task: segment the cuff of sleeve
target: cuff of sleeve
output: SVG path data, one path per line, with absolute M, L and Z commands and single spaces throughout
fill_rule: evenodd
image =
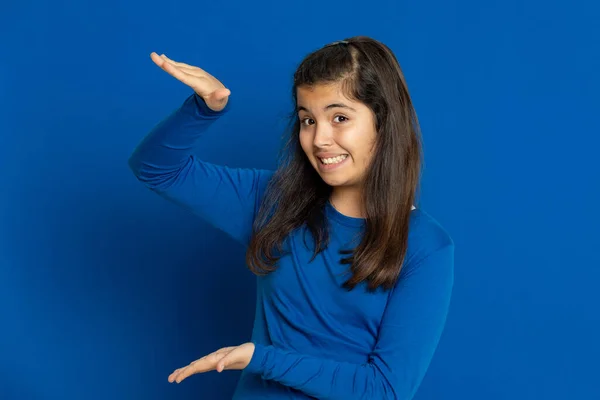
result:
M 218 117 L 226 113 L 230 109 L 231 101 L 231 96 L 228 100 L 227 104 L 223 109 L 219 111 L 215 111 L 209 108 L 204 99 L 194 92 L 190 97 L 194 99 L 199 114 L 205 117 Z
M 254 343 L 255 349 L 252 357 L 249 364 L 245 369 L 249 372 L 258 374 L 262 374 L 265 369 L 265 363 L 266 357 L 268 350 L 268 346 L 264 346 L 260 344 Z

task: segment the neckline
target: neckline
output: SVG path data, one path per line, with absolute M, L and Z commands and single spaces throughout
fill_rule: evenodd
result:
M 360 227 L 364 226 L 366 219 L 358 217 L 352 217 L 345 215 L 340 212 L 333 206 L 329 200 L 326 203 L 326 213 L 329 218 L 337 222 L 350 227 Z
M 326 205 L 326 213 L 327 217 L 341 224 L 351 227 L 363 227 L 366 222 L 366 218 L 355 217 L 351 217 L 341 213 L 333 206 L 330 200 L 327 200 Z M 413 205 L 411 211 L 411 215 L 419 211 L 419 209 Z

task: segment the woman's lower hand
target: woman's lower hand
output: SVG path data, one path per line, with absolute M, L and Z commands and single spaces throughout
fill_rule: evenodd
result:
M 247 367 L 254 353 L 255 347 L 254 343 L 244 343 L 243 345 L 222 348 L 195 361 L 184 367 L 177 369 L 167 378 L 170 383 L 176 382 L 179 383 L 188 377 L 195 374 L 202 373 L 214 370 L 221 372 L 224 370 L 242 370 Z

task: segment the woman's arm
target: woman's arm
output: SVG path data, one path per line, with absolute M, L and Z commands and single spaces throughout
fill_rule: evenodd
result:
M 368 361 L 362 364 L 356 364 L 301 354 L 255 343 L 254 353 L 246 370 L 259 374 L 265 379 L 275 381 L 320 399 L 412 399 L 422 380 L 433 356 L 445 324 L 453 284 L 454 244 L 448 244 L 428 256 L 409 270 L 398 284 L 390 298 L 380 329 L 377 344 Z
M 215 83 L 209 84 L 194 76 L 190 78 L 185 76 L 164 58 L 153 55 L 154 61 L 173 76 L 192 87 L 196 91 L 186 99 L 181 106 L 155 126 L 135 149 L 129 160 L 129 165 L 135 176 L 151 190 L 191 211 L 244 244 L 248 242 L 254 217 L 260 203 L 260 199 L 271 175 L 270 171 L 234 168 L 204 162 L 191 153 L 197 142 L 215 122 L 231 108 L 230 100 L 220 109 L 213 105 L 220 103 L 209 95 L 221 89 L 215 89 Z M 211 99 L 214 109 L 208 106 L 205 98 Z M 197 94 L 205 90 L 206 98 Z M 206 74 L 203 70 L 197 69 L 199 75 Z

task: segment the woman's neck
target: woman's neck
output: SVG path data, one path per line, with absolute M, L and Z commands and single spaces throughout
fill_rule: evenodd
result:
M 348 188 L 334 188 L 330 197 L 330 202 L 337 211 L 346 216 L 356 218 L 365 218 L 366 214 L 363 207 L 362 195 L 359 190 Z

